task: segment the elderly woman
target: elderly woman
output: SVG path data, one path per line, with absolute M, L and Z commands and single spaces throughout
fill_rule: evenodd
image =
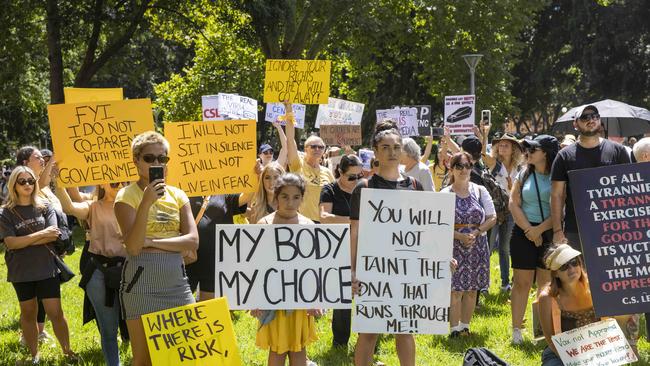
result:
M 412 177 L 422 184 L 424 191 L 435 191 L 435 187 L 433 181 L 430 171 L 427 165 L 421 162 L 422 157 L 420 147 L 412 138 L 403 138 L 403 146 L 401 160 L 400 162 L 403 166 L 403 174 L 407 176 Z
M 496 223 L 496 216 L 494 206 L 491 198 L 485 187 L 470 182 L 470 172 L 472 168 L 472 159 L 468 152 L 460 152 L 453 155 L 450 162 L 451 176 L 450 185 L 441 191 L 456 193 L 454 242 L 453 247 L 453 258 L 458 262 L 458 266 L 452 277 L 451 307 L 450 312 L 451 332 L 450 337 L 454 338 L 461 335 L 465 336 L 470 334 L 470 322 L 476 305 L 477 291 L 489 287 L 489 260 L 490 252 L 488 246 L 486 233 Z
M 181 252 L 196 250 L 198 246 L 198 234 L 187 195 L 182 190 L 165 184 L 164 179 L 151 180 L 149 176 L 150 167 L 155 166 L 162 167 L 165 173 L 168 160 L 169 144 L 163 136 L 153 131 L 148 131 L 136 136 L 132 143 L 133 161 L 138 171 L 138 180 L 119 191 L 115 199 L 114 209 L 127 252 L 120 288 L 120 298 L 130 337 L 134 365 L 151 365 L 141 315 L 188 304 L 195 302 L 186 276 Z

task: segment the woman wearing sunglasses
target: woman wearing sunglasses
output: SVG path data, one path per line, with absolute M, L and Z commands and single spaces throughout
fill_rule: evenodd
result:
M 472 168 L 472 159 L 468 152 L 460 152 L 453 155 L 450 161 L 451 172 L 450 185 L 440 192 L 453 192 L 456 196 L 453 253 L 453 258 L 459 263 L 452 277 L 450 316 L 451 329 L 450 338 L 470 335 L 470 322 L 476 305 L 477 291 L 489 287 L 490 254 L 486 233 L 496 222 L 496 214 L 492 199 L 485 187 L 470 182 L 470 176 Z
M 336 181 L 325 186 L 321 192 L 320 201 L 320 222 L 327 224 L 350 224 L 350 201 L 352 192 L 360 179 L 363 178 L 362 165 L 362 161 L 355 155 L 351 154 L 342 156 L 341 160 L 335 170 L 335 175 Z M 332 323 L 333 341 L 333 346 L 338 346 L 347 347 L 350 335 L 351 321 L 351 309 L 335 309 L 333 313 Z
M 164 179 L 157 179 L 150 181 L 149 173 L 151 165 L 164 168 L 168 160 L 169 144 L 163 136 L 153 131 L 149 131 L 136 136 L 132 143 L 133 160 L 138 172 L 138 180 L 119 191 L 115 199 L 114 211 L 121 231 L 127 254 L 120 287 L 120 298 L 123 314 L 127 323 L 133 356 L 133 365 L 151 365 L 141 315 L 188 304 L 195 302 L 186 276 L 181 253 L 190 250 L 196 250 L 198 246 L 198 234 L 187 195 L 182 190 L 165 184 Z
M 56 216 L 52 207 L 38 196 L 38 183 L 36 174 L 27 166 L 17 166 L 9 177 L 9 194 L 0 214 L 0 239 L 4 240 L 6 246 L 5 259 L 8 271 L 7 280 L 12 283 L 18 297 L 20 308 L 20 325 L 25 343 L 29 350 L 34 364 L 39 363 L 37 314 L 38 310 L 37 298 L 42 301 L 45 311 L 50 319 L 56 336 L 66 357 L 77 358 L 70 348 L 68 325 L 61 306 L 60 284 L 54 259 L 53 242 L 59 237 L 59 230 L 56 225 Z
M 110 366 L 120 365 L 117 337 L 120 319 L 120 308 L 118 296 L 119 283 L 121 276 L 121 270 L 126 254 L 113 207 L 117 193 L 124 184 L 120 183 L 102 184 L 96 187 L 97 199 L 78 202 L 73 202 L 66 188 L 55 186 L 55 192 L 63 207 L 64 212 L 74 216 L 87 224 L 89 236 L 89 245 L 87 249 L 89 258 L 84 267 L 80 268 L 82 275 L 80 285 L 85 291 L 86 299 L 90 302 L 101 338 L 102 350 L 106 364 Z M 69 188 L 74 191 L 74 195 L 79 195 L 78 188 Z M 84 319 L 84 323 L 92 320 L 92 316 Z

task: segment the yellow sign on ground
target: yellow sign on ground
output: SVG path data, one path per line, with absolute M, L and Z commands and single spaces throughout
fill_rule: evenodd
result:
M 295 60 L 267 59 L 266 66 L 264 86 L 264 102 L 269 103 L 288 101 L 291 103 L 310 104 L 328 104 L 328 99 L 330 91 L 330 79 L 331 61 L 327 60 Z
M 222 297 L 216 299 L 178 307 L 144 315 L 142 317 L 152 364 L 157 366 L 202 365 L 219 365 L 228 366 L 241 365 L 241 360 L 230 315 L 226 298 Z
M 48 105 L 48 112 L 51 136 L 59 170 L 58 182 L 64 187 L 83 186 L 115 182 L 123 182 L 137 180 L 137 171 L 131 153 L 131 143 L 133 138 L 140 133 L 154 129 L 150 99 L 132 99 L 132 100 L 105 102 L 94 102 Z
M 255 172 L 256 157 L 256 120 L 227 120 L 225 121 L 179 122 L 165 122 L 164 127 L 164 134 L 170 144 L 170 160 L 168 164 L 168 183 L 181 189 L 189 196 L 200 196 L 231 193 L 252 192 L 256 190 L 258 178 Z
M 66 104 L 70 104 L 88 102 L 110 101 L 121 100 L 123 99 L 123 88 L 64 88 L 64 96 Z

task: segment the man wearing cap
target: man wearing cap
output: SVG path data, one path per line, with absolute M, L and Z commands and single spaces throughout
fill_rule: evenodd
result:
M 579 132 L 578 141 L 561 150 L 553 163 L 551 178 L 552 182 L 551 203 L 551 211 L 553 226 L 553 243 L 567 243 L 576 249 L 580 249 L 580 242 L 568 175 L 568 171 L 621 164 L 630 163 L 630 156 L 622 145 L 610 140 L 600 138 L 598 134 L 601 127 L 601 123 L 598 110 L 593 104 L 577 110 L 573 124 L 575 129 Z

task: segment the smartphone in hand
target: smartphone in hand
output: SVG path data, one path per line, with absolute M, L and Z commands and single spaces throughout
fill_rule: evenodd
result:
M 149 169 L 149 183 L 150 183 L 155 180 L 160 179 L 164 179 L 164 168 L 161 166 L 150 166 Z

